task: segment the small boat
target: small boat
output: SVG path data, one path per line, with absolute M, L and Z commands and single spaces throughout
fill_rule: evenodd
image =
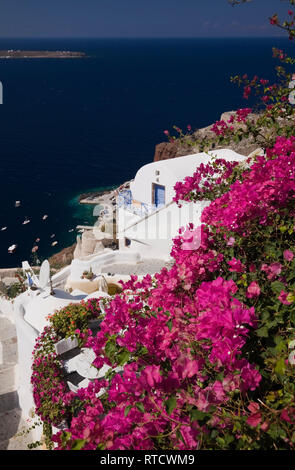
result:
M 40 242 L 40 238 L 38 238 L 34 241 L 36 241 L 36 243 Z
M 42 220 L 46 220 L 48 217 L 48 216 L 46 213 L 42 218 Z
M 50 245 L 53 246 L 54 246 L 58 244 L 58 243 L 59 242 L 55 241 Z
M 74 231 L 73 227 L 72 229 L 68 230 L 68 232 L 73 232 Z
M 7 228 L 7 226 L 4 227 L 3 228 L 2 226 L 1 231 L 5 231 Z
M 33 252 L 31 253 L 35 253 L 38 249 L 39 247 L 38 246 L 34 246 L 31 251 Z
M 22 224 L 25 225 L 29 223 L 30 221 L 30 220 L 26 218 Z
M 15 201 L 15 207 L 19 207 L 21 203 L 21 201 Z
M 49 237 L 52 238 L 56 237 L 55 236 L 55 234 L 53 234 Z
M 8 248 L 8 252 L 10 253 L 14 253 L 15 249 L 16 251 L 17 246 L 18 245 L 14 244 L 12 245 Z

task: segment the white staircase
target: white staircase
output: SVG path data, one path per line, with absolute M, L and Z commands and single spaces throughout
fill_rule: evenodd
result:
M 17 338 L 15 325 L 6 317 L 0 313 L 0 450 L 28 450 L 28 444 L 33 443 L 35 439 L 29 429 L 34 423 L 34 421 L 26 422 L 22 419 L 18 401 L 17 386 Z

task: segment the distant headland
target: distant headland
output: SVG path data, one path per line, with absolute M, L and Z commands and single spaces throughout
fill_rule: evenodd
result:
M 86 57 L 86 54 L 84 52 L 62 51 L 38 51 L 18 50 L 14 50 L 0 50 L 0 59 L 15 58 L 13 59 L 22 58 L 20 59 L 27 58 L 31 59 L 38 58 L 36 59 L 43 58 L 79 58 Z

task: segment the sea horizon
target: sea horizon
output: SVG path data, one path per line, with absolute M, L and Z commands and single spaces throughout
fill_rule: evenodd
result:
M 3 40 L 33 40 L 31 41 L 47 40 L 109 40 L 107 39 L 114 40 L 149 40 L 153 41 L 166 40 L 193 40 L 200 39 L 204 40 L 229 39 L 262 40 L 277 39 L 282 39 L 288 43 L 288 39 L 284 33 L 275 35 L 271 36 L 228 36 L 224 35 L 218 36 L 198 36 L 194 37 L 178 36 L 180 37 L 174 36 L 156 37 L 142 36 L 134 37 L 106 36 L 79 36 L 55 36 L 57 37 L 49 36 L 34 36 L 30 37 L 20 36 L 8 36 L 0 37 L 0 41 Z

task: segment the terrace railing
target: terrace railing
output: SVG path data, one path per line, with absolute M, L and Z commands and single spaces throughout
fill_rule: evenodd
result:
M 122 190 L 118 195 L 117 200 L 117 204 L 118 208 L 123 208 L 136 215 L 143 217 L 153 212 L 157 209 L 155 205 L 143 203 L 135 200 L 133 198 L 131 190 Z

